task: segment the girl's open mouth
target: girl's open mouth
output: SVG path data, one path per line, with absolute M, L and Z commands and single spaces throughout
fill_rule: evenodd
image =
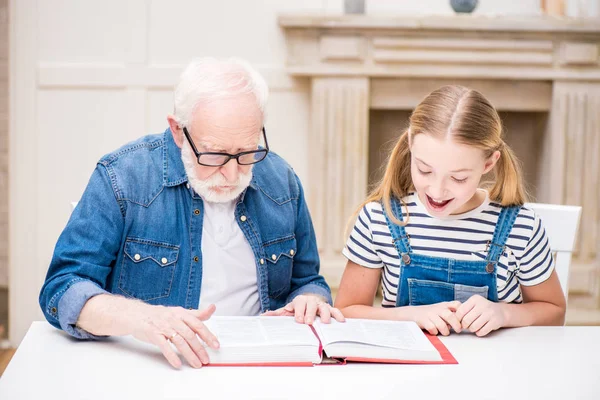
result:
M 433 200 L 430 196 L 426 195 L 427 197 L 428 203 L 431 208 L 437 211 L 440 211 L 444 209 L 453 199 L 446 200 L 440 201 Z

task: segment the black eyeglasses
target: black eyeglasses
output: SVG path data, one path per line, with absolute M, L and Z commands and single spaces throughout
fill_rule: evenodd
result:
M 259 162 L 265 159 L 269 151 L 269 148 L 266 136 L 266 131 L 264 127 L 262 129 L 265 145 L 265 149 L 260 149 L 232 154 L 221 152 L 199 152 L 194 144 L 186 127 L 183 127 L 183 131 L 195 154 L 198 164 L 205 166 L 218 167 L 227 164 L 231 159 L 235 159 L 239 165 L 251 165 Z

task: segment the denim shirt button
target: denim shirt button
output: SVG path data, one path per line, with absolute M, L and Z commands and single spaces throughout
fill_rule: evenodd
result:
M 135 254 L 134 257 L 135 260 L 138 261 L 142 258 L 141 257 L 140 254 Z
M 196 256 L 193 258 L 194 262 L 198 262 L 199 260 L 198 256 Z
M 292 248 L 289 253 L 291 256 L 294 256 L 295 252 Z
M 58 313 L 57 312 L 57 308 L 56 307 L 52 307 L 51 309 L 51 313 L 54 314 Z
M 260 263 L 262 266 L 265 262 L 263 258 L 261 258 L 259 262 L 260 262 Z
M 161 261 L 163 264 L 167 264 L 168 261 L 167 258 L 163 257 L 161 260 Z
M 277 257 L 274 253 L 271 257 L 273 261 L 277 260 Z
M 247 218 L 245 215 L 242 215 L 240 218 L 241 221 L 244 222 L 248 219 Z
M 199 215 L 200 214 L 200 210 L 199 209 L 195 209 L 194 212 L 195 215 Z

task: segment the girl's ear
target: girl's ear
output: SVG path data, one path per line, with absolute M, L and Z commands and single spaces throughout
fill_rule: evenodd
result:
M 485 174 L 491 171 L 495 166 L 501 156 L 501 152 L 497 150 L 495 151 L 494 151 L 490 157 L 486 160 L 484 169 L 483 174 Z

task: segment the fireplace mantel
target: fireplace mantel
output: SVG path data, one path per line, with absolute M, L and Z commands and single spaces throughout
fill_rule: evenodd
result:
M 497 18 L 468 16 L 403 18 L 360 16 L 319 17 L 301 16 L 280 16 L 279 22 L 286 32 L 288 47 L 287 67 L 289 73 L 296 76 L 360 76 L 383 77 L 438 77 L 533 80 L 600 80 L 599 50 L 600 22 L 587 20 L 564 20 L 549 18 Z
M 325 15 L 303 14 L 283 14 L 279 16 L 279 24 L 286 29 L 296 28 L 305 29 L 391 30 L 420 30 L 445 31 L 449 30 L 464 31 L 503 32 L 534 32 L 551 33 L 574 32 L 595 34 L 600 33 L 600 24 L 597 19 L 582 19 L 528 16 L 456 15 L 452 16 L 432 15 L 407 16 L 365 15 Z
M 316 150 L 309 155 L 309 204 L 317 233 L 324 275 L 336 286 L 345 263 L 341 256 L 347 219 L 367 194 L 369 114 L 372 109 L 411 109 L 429 92 L 445 83 L 459 83 L 481 90 L 499 110 L 548 112 L 548 119 L 539 166 L 537 202 L 583 205 L 581 231 L 587 232 L 578 241 L 577 259 L 584 264 L 596 264 L 600 239 L 600 163 L 600 21 L 533 17 L 435 16 L 403 17 L 375 16 L 281 15 L 278 22 L 285 32 L 287 48 L 286 69 L 291 76 L 310 78 L 311 83 L 311 142 Z

